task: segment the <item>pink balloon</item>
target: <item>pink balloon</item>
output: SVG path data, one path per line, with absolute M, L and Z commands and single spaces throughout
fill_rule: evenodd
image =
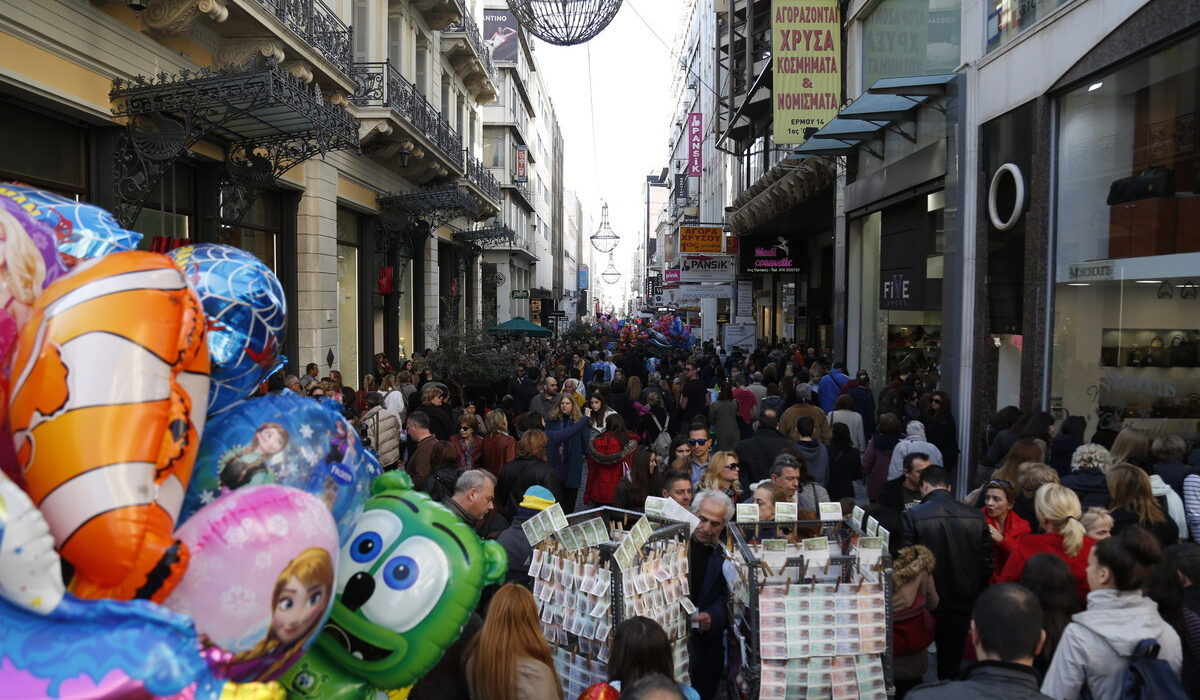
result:
M 264 681 L 276 679 L 301 656 L 322 626 L 334 593 L 338 555 L 338 531 L 330 512 L 320 499 L 298 489 L 275 485 L 238 488 L 201 509 L 176 530 L 176 536 L 187 545 L 192 556 L 187 573 L 163 606 L 192 618 L 209 646 L 221 650 L 225 677 L 237 681 Z

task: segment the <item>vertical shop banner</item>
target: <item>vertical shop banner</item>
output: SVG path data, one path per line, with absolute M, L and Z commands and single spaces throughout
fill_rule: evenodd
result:
M 689 177 L 687 173 L 676 173 L 673 189 L 673 195 L 677 206 L 686 206 L 690 200 L 690 196 Z
M 813 131 L 820 128 L 837 115 L 841 103 L 840 54 L 841 23 L 837 0 L 772 0 L 773 120 L 775 142 L 779 144 L 802 144 Z
M 515 181 L 523 183 L 528 182 L 528 175 L 527 171 L 528 159 L 528 148 L 524 145 L 518 145 L 516 148 L 516 164 Z
M 519 23 L 511 11 L 487 9 L 484 13 L 483 35 L 485 44 L 491 49 L 493 62 L 500 63 L 514 64 L 518 62 L 519 43 L 518 31 Z
M 738 279 L 736 283 L 736 306 L 735 317 L 739 319 L 749 319 L 753 317 L 754 308 L 753 281 L 749 279 Z
M 703 168 L 702 157 L 703 132 L 702 125 L 702 112 L 693 112 L 688 114 L 688 129 L 687 133 L 689 160 L 689 177 L 701 177 Z
M 589 289 L 589 267 L 585 264 L 580 264 L 577 270 L 577 288 L 582 291 Z

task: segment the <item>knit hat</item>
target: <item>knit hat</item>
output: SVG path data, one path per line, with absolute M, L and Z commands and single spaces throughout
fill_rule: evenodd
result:
M 555 503 L 555 499 L 552 493 L 545 487 L 538 485 L 528 487 L 518 507 L 539 511 L 544 510 Z

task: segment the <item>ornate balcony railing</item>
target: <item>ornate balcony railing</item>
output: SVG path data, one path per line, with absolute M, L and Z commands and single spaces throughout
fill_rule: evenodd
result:
M 257 0 L 261 4 L 267 8 L 292 31 L 307 42 L 347 75 L 351 73 L 353 65 L 353 54 L 351 30 L 322 0 Z
M 493 63 L 490 48 L 484 44 L 477 24 L 471 15 L 464 11 L 459 22 L 453 23 L 445 29 L 443 33 L 460 33 L 465 35 L 466 39 L 479 59 L 489 77 L 494 83 L 496 79 L 496 69 Z
M 353 63 L 353 76 L 358 86 L 349 100 L 358 107 L 386 107 L 395 111 L 449 159 L 462 168 L 462 157 L 463 149 L 461 137 L 437 110 L 389 62 Z
M 481 161 L 472 156 L 469 150 L 464 150 L 465 170 L 466 178 L 494 201 L 498 203 L 500 199 L 501 189 L 497 180 Z

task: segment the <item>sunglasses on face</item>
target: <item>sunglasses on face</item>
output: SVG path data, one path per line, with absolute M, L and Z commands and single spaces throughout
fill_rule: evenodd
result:
M 470 426 L 461 426 L 457 429 L 461 432 L 464 432 L 472 430 Z
M 1006 480 L 998 479 L 994 479 L 989 481 L 985 487 L 985 489 L 994 486 L 1013 486 L 1012 482 Z
M 725 468 L 730 469 L 739 469 L 740 465 L 739 463 L 731 463 L 725 465 Z
M 688 445 L 705 445 L 708 440 L 706 439 L 688 439 Z

